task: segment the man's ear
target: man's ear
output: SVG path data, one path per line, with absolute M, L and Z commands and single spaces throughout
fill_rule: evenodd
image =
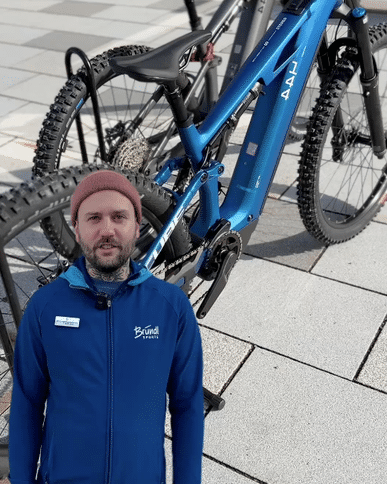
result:
M 77 220 L 76 220 L 74 228 L 75 230 L 75 237 L 78 244 L 79 242 L 79 225 Z
M 139 226 L 138 222 L 136 222 L 136 227 L 135 236 L 136 240 L 139 238 L 140 234 L 140 224 Z

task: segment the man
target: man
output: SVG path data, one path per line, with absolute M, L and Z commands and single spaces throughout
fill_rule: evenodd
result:
M 125 176 L 113 171 L 103 170 L 91 174 L 80 183 L 72 197 L 71 220 L 84 255 L 56 280 L 35 293 L 26 309 L 17 338 L 14 365 L 14 382 L 10 422 L 10 478 L 12 484 L 53 483 L 68 484 L 160 484 L 165 483 L 164 428 L 167 392 L 172 425 L 173 472 L 175 484 L 199 484 L 201 480 L 201 459 L 203 440 L 202 352 L 198 326 L 189 302 L 180 289 L 156 278 L 130 260 L 141 222 L 141 204 L 139 194 Z

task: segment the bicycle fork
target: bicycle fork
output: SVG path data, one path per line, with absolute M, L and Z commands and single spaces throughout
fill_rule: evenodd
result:
M 364 100 L 369 129 L 372 148 L 375 155 L 381 159 L 386 154 L 386 142 L 378 86 L 378 80 L 379 74 L 372 54 L 369 36 L 369 30 L 367 13 L 364 8 L 355 5 L 358 2 L 352 2 L 356 8 L 351 9 L 344 3 L 337 11 L 338 17 L 345 19 L 354 31 L 359 49 L 359 59 L 361 72 L 360 79 L 362 86 Z M 336 114 L 335 125 L 341 128 L 344 124 L 342 118 L 341 111 Z

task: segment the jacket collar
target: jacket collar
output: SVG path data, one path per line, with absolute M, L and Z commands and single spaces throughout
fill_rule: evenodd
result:
M 86 270 L 85 259 L 83 255 L 82 257 L 78 258 L 70 268 L 59 276 L 60 277 L 68 281 L 70 287 L 94 290 L 92 279 Z M 133 261 L 131 261 L 131 273 L 126 282 L 128 286 L 137 286 L 152 276 L 151 272 Z

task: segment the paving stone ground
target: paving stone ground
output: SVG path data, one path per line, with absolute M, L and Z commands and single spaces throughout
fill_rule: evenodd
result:
M 387 260 L 385 246 L 387 238 L 387 211 L 385 207 L 363 233 L 347 243 L 325 248 L 307 233 L 299 217 L 296 201 L 297 166 L 301 143 L 290 143 L 285 146 L 284 153 L 259 224 L 230 278 L 229 284 L 207 317 L 200 322 L 204 349 L 206 386 L 226 399 L 225 409 L 207 414 L 202 483 L 260 484 L 379 484 L 386 482 L 387 466 L 387 332 L 385 325 L 387 310 Z M 137 43 L 158 46 L 190 30 L 182 1 L 166 0 L 0 0 L 0 193 L 30 179 L 34 148 L 45 113 L 65 80 L 64 53 L 71 45 L 81 46 L 90 57 L 114 46 Z M 246 117 L 234 135 L 226 159 L 225 183 L 229 181 L 248 121 Z M 363 1 L 373 9 L 370 17 L 373 23 L 386 20 L 387 1 Z M 219 4 L 219 0 L 198 1 L 199 11 L 205 22 Z M 219 50 L 227 59 L 232 36 L 227 33 Z M 170 484 L 170 442 L 167 437 L 168 479 Z

